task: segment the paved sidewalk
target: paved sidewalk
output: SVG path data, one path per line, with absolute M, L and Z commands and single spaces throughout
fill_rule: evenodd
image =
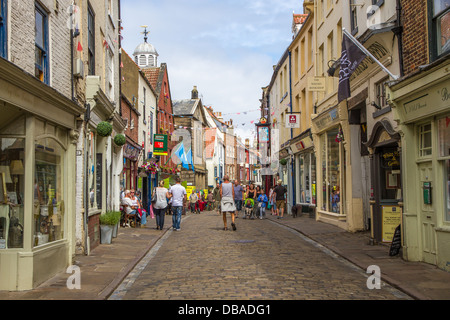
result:
M 147 228 L 120 228 L 118 237 L 114 239 L 111 245 L 101 245 L 93 250 L 90 256 L 76 256 L 74 264 L 81 268 L 81 290 L 68 290 L 66 284 L 70 274 L 60 273 L 34 290 L 23 292 L 10 292 L 0 291 L 0 300 L 106 300 L 162 236 L 168 231 L 171 224 L 171 216 L 166 216 L 166 227 L 164 231 L 155 230 L 155 220 L 150 220 Z M 407 262 L 399 257 L 389 257 L 388 252 L 389 248 L 384 245 L 369 246 L 369 236 L 368 232 L 354 233 L 349 233 L 337 227 L 316 221 L 306 216 L 295 218 L 287 215 L 283 220 L 269 214 L 268 219 L 296 230 L 365 270 L 371 265 L 377 265 L 381 268 L 382 280 L 398 288 L 414 298 L 422 300 L 450 300 L 450 273 L 424 263 Z
M 49 280 L 33 290 L 24 292 L 10 292 L 0 291 L 0 300 L 105 300 L 124 279 L 155 244 L 168 230 L 172 223 L 172 215 L 166 215 L 165 230 L 156 230 L 156 224 L 154 219 L 149 219 L 148 227 L 142 228 L 119 228 L 118 237 L 113 239 L 112 244 L 101 244 L 93 250 L 89 256 L 79 255 L 75 256 L 74 265 L 79 266 L 81 271 L 81 290 L 69 290 L 66 284 L 68 279 L 71 275 L 64 272 L 59 273 Z
M 281 219 L 276 216 L 271 216 L 269 212 L 267 218 L 274 222 L 287 226 L 301 233 L 351 262 L 364 270 L 373 265 L 379 266 L 381 271 L 381 280 L 388 283 L 406 293 L 412 297 L 419 300 L 450 300 L 450 273 L 436 267 L 436 266 L 420 262 L 408 262 L 403 260 L 400 256 L 392 257 L 389 256 L 389 248 L 386 244 L 372 245 L 369 244 L 370 232 L 349 233 L 338 227 L 311 219 L 308 214 L 295 218 L 289 215 Z

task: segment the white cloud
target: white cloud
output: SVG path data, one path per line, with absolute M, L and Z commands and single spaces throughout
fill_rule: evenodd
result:
M 294 0 L 283 1 L 273 0 L 226 0 L 222 1 L 208 0 L 195 0 L 189 1 L 175 0 L 167 1 L 145 0 L 122 0 L 123 39 L 123 47 L 131 56 L 135 47 L 143 41 L 141 25 L 148 25 L 150 33 L 149 42 L 154 45 L 160 55 L 159 62 L 167 62 L 172 95 L 175 100 L 189 98 L 193 85 L 197 86 L 205 104 L 213 106 L 214 110 L 226 113 L 242 113 L 232 115 L 235 124 L 240 124 L 236 132 L 248 135 L 254 128 L 250 121 L 259 120 L 259 112 L 254 112 L 243 116 L 242 112 L 259 108 L 262 88 L 270 82 L 273 70 L 271 66 L 278 62 L 292 38 L 291 30 L 292 12 L 301 12 L 302 1 Z M 227 120 L 232 116 L 224 116 Z

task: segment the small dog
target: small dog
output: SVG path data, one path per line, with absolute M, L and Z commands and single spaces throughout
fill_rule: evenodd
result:
M 294 205 L 296 206 L 292 206 L 291 213 L 292 211 L 293 218 L 296 218 L 297 216 L 301 217 L 302 213 L 302 205 L 298 204 Z

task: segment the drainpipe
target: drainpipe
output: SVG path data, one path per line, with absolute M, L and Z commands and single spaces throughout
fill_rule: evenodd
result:
M 401 78 L 404 74 L 403 53 L 403 48 L 402 37 L 403 27 L 401 22 L 402 12 L 401 0 L 396 0 L 397 21 L 397 25 L 394 29 L 394 33 L 397 37 L 398 41 L 399 61 L 400 71 L 400 76 Z
M 294 159 L 295 159 L 293 155 L 290 155 L 291 159 L 291 175 L 292 195 L 292 205 L 295 206 L 296 204 L 296 198 L 295 173 Z M 290 50 L 289 53 L 289 81 L 290 85 L 289 86 L 290 90 L 289 94 L 290 98 L 290 113 L 292 114 L 293 110 L 292 101 L 292 58 Z M 292 128 L 290 129 L 291 141 L 293 138 L 293 129 Z

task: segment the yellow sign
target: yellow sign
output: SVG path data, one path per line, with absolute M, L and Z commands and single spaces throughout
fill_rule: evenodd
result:
M 207 198 L 208 194 L 208 189 L 204 189 L 203 191 L 204 191 L 205 200 Z
M 195 186 L 187 186 L 186 188 L 187 198 L 189 201 L 189 198 L 193 191 L 194 193 L 195 189 Z
M 307 90 L 310 91 L 321 92 L 325 92 L 326 90 L 326 78 L 324 77 L 308 77 L 307 82 Z
M 382 206 L 382 241 L 391 243 L 396 229 L 401 223 L 401 218 L 402 214 L 401 207 L 397 206 Z

